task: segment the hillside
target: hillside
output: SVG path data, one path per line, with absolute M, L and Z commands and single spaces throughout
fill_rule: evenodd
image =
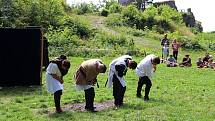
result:
M 111 5 L 100 12 L 91 5 L 83 5 L 80 7 L 74 7 L 70 8 L 64 5 L 61 0 L 34 0 L 24 0 L 26 1 L 15 0 L 16 5 L 11 4 L 13 9 L 8 12 L 9 19 L 5 20 L 0 17 L 2 27 L 8 26 L 18 28 L 24 27 L 30 25 L 40 25 L 44 27 L 44 36 L 48 37 L 49 45 L 49 55 L 51 59 L 62 54 L 66 54 L 71 64 L 70 70 L 64 78 L 64 88 L 61 103 L 64 112 L 60 114 L 55 113 L 53 95 L 47 92 L 45 70 L 42 75 L 42 86 L 18 87 L 0 87 L 0 121 L 97 121 L 188 121 L 213 121 L 215 118 L 215 97 L 214 78 L 215 76 L 214 69 L 206 68 L 197 68 L 196 61 L 198 57 L 203 57 L 207 51 L 214 57 L 215 43 L 215 33 L 202 33 L 187 27 L 182 21 L 180 14 L 166 6 L 159 8 L 152 7 L 145 11 L 145 13 L 140 11 L 133 6 L 123 7 L 114 3 L 108 4 Z M 125 76 L 126 84 L 126 89 L 124 101 L 124 105 L 120 108 L 116 109 L 113 105 L 113 91 L 105 86 L 109 70 L 104 74 L 100 74 L 98 77 L 99 88 L 95 86 L 95 105 L 99 111 L 95 113 L 84 111 L 85 99 L 84 91 L 77 91 L 75 87 L 74 75 L 76 70 L 83 61 L 90 58 L 99 58 L 108 66 L 112 60 L 121 55 L 129 53 L 133 56 L 133 59 L 139 63 L 147 54 L 155 54 L 161 57 L 161 49 L 160 40 L 166 32 L 171 43 L 175 37 L 182 45 L 179 51 L 178 62 L 181 62 L 185 54 L 190 54 L 193 66 L 188 68 L 176 67 L 172 68 L 166 67 L 166 64 L 162 63 L 157 66 L 156 74 L 152 79 L 152 85 L 150 93 L 150 99 L 147 103 L 141 98 L 136 98 L 136 91 L 138 82 L 138 78 L 135 71 L 129 69 Z M 11 77 L 16 72 L 16 68 L 11 68 Z M 101 16 L 102 11 L 108 16 Z M 4 3 L 1 0 L 0 7 Z M 30 14 L 32 18 L 27 18 Z M 172 49 L 170 49 L 170 54 L 172 53 Z M 144 93 L 144 87 L 141 92 Z

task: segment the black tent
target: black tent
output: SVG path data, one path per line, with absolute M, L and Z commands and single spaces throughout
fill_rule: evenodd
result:
M 42 74 L 43 54 L 43 34 L 41 28 L 28 28 L 22 29 L 4 28 L 0 28 L 0 46 L 0 67 L 1 71 L 0 78 L 0 86 L 16 86 L 37 85 L 41 85 Z

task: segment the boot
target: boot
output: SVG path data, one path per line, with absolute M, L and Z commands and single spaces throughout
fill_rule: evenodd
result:
M 145 91 L 144 101 L 148 101 L 149 99 L 149 95 L 148 97 L 150 90 L 150 89 L 151 88 L 147 87 L 146 86 Z
M 144 101 L 149 101 L 149 97 L 148 96 L 144 96 Z
M 95 95 L 94 88 L 90 88 L 90 89 L 85 90 L 85 96 L 86 104 L 85 109 L 92 112 L 97 112 L 95 109 L 94 105 L 93 107 L 94 99 Z
M 136 96 L 139 98 L 143 97 L 142 96 L 141 94 L 143 83 L 141 79 L 142 78 L 139 78 L 137 90 Z
M 61 108 L 60 104 L 61 96 L 60 94 L 56 93 L 54 93 L 54 100 L 56 109 L 56 113 L 62 113 L 63 111 Z

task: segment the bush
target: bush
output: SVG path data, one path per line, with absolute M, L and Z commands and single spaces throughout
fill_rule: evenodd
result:
M 79 36 L 79 37 L 84 39 L 87 38 L 88 38 L 94 35 L 94 32 L 89 22 L 84 19 L 84 18 L 73 15 L 71 16 L 66 16 L 62 18 L 61 19 L 59 23 L 59 27 L 61 28 L 65 28 L 66 27 L 70 29 L 72 34 L 73 32 L 74 34 Z
M 122 11 L 122 15 L 124 19 L 123 22 L 124 20 L 125 25 L 127 25 L 131 27 L 136 27 L 139 22 L 140 18 L 140 11 L 138 11 L 138 9 L 133 5 L 129 5 L 129 6 L 123 9 Z
M 101 16 L 103 16 L 107 17 L 109 13 L 110 12 L 106 9 L 102 9 L 101 14 Z
M 209 43 L 208 47 L 210 47 L 208 48 L 214 51 L 215 49 L 215 43 Z
M 182 36 L 178 39 L 180 42 L 182 47 L 186 49 L 197 50 L 204 50 L 203 46 L 197 41 L 188 39 L 186 36 Z
M 78 14 L 79 15 L 89 13 L 93 13 L 93 8 L 91 4 L 83 3 L 82 3 L 78 6 L 76 6 L 76 12 L 75 10 L 76 14 Z
M 120 13 L 122 10 L 122 6 L 117 3 L 113 3 L 115 4 L 112 4 L 109 8 L 110 13 Z
M 107 17 L 106 21 L 107 25 L 112 26 L 123 26 L 123 18 L 121 14 L 115 13 L 116 14 L 111 14 Z

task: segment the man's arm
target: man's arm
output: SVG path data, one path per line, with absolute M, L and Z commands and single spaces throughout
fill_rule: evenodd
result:
M 115 68 L 118 73 L 119 78 L 120 77 L 123 77 L 125 69 L 126 69 L 125 65 L 121 64 L 120 65 L 116 65 Z
M 63 80 L 63 79 L 55 74 L 51 74 L 52 77 L 57 80 L 58 80 L 62 85 L 64 81 Z

